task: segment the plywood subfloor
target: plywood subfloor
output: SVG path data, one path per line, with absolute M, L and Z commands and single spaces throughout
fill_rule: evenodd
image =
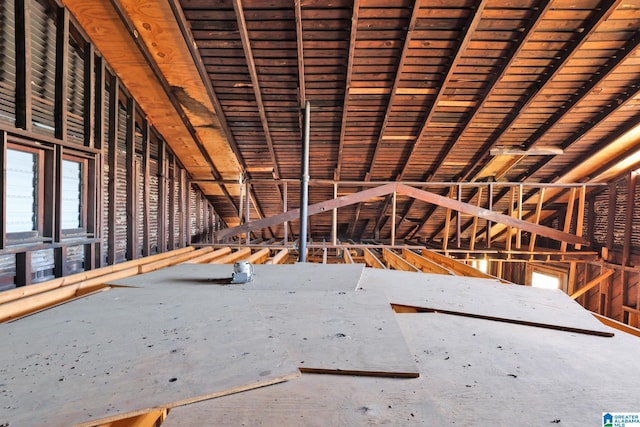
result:
M 245 295 L 216 287 L 198 287 L 186 292 L 177 286 L 152 289 L 130 288 L 113 289 L 56 307 L 2 326 L 3 349 L 0 355 L 0 425 L 7 422 L 10 427 L 35 426 L 66 426 L 121 418 L 124 414 L 135 415 L 157 407 L 168 407 L 262 386 L 297 377 L 300 373 L 282 345 L 266 328 L 262 319 Z
M 385 292 L 391 303 L 399 305 L 497 320 L 598 335 L 611 336 L 613 331 L 599 322 L 577 303 L 559 290 L 550 290 L 510 284 L 502 284 L 496 280 L 427 274 L 419 274 L 396 271 L 366 269 L 361 280 L 361 289 Z
M 296 380 L 248 392 L 175 408 L 168 416 L 165 427 L 213 425 L 312 426 L 362 426 L 373 425 L 418 426 L 430 425 L 499 426 L 537 426 L 556 425 L 574 427 L 600 424 L 603 411 L 637 411 L 638 401 L 636 390 L 640 377 L 640 366 L 636 360 L 640 350 L 640 340 L 624 333 L 609 338 L 437 313 L 396 314 L 401 329 L 418 364 L 422 376 L 414 379 L 377 378 L 304 374 Z
M 349 265 L 335 264 L 331 265 L 297 263 L 299 264 L 265 265 L 254 265 L 255 271 L 255 276 L 252 282 L 242 285 L 232 285 L 248 289 L 273 290 L 329 290 L 352 291 L 357 288 L 365 266 L 356 264 Z M 145 287 L 163 285 L 177 286 L 227 284 L 233 274 L 233 265 L 197 264 L 181 264 L 152 272 L 115 281 L 108 283 L 119 285 Z
M 251 291 L 247 292 L 265 319 L 266 325 L 271 328 L 289 351 L 301 371 L 306 372 L 401 377 L 417 377 L 419 373 L 396 321 L 395 316 L 384 294 L 375 292 L 313 291 Z

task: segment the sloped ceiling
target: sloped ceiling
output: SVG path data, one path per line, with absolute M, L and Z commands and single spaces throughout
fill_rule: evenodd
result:
M 271 216 L 299 206 L 302 107 L 307 100 L 311 105 L 310 204 L 352 193 L 379 182 L 397 181 L 422 183 L 421 187 L 446 195 L 450 189 L 434 186 L 441 182 L 503 181 L 528 183 L 605 182 L 638 166 L 640 83 L 640 0 L 610 1 L 572 0 L 438 0 L 169 0 L 170 7 L 160 0 L 113 0 L 113 4 L 131 21 L 186 111 L 190 109 L 180 94 L 196 97 L 191 80 L 200 78 L 201 91 L 197 94 L 215 118 L 227 144 L 222 155 L 233 158 L 246 179 L 251 181 L 252 218 Z M 389 237 L 390 198 L 380 198 L 339 210 L 338 238 L 354 240 Z M 398 237 L 436 239 L 445 221 L 444 210 L 406 198 L 398 198 Z M 238 178 L 224 174 L 195 182 L 212 195 L 224 187 L 233 200 L 240 196 L 230 181 Z M 188 83 L 162 54 L 168 45 L 181 47 L 180 56 L 191 60 Z M 330 239 L 332 217 L 329 213 L 313 217 L 310 226 L 313 239 Z M 200 142 L 215 160 L 219 149 L 208 147 L 212 138 L 205 136 Z M 264 237 L 283 238 L 282 226 L 265 231 Z M 458 197 L 475 204 L 473 190 L 464 190 Z M 178 31 L 181 43 L 169 43 Z M 191 118 L 196 129 L 203 124 Z

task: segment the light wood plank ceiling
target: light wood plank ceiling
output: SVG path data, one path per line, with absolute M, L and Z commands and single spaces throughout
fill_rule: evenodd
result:
M 429 183 L 493 180 L 515 182 L 582 182 L 611 180 L 610 167 L 618 174 L 638 167 L 638 159 L 630 158 L 640 147 L 633 131 L 640 121 L 640 52 L 640 0 L 351 0 L 172 0 L 173 12 L 202 75 L 227 138 L 252 184 L 252 198 L 259 216 L 271 216 L 299 206 L 298 185 L 290 182 L 287 193 L 281 180 L 299 180 L 301 148 L 301 109 L 305 101 L 311 102 L 311 180 L 340 180 L 337 193 L 343 196 L 367 187 L 370 183 L 392 181 L 422 182 L 422 187 L 446 195 L 450 190 Z M 391 207 L 389 196 L 343 208 L 338 215 L 339 239 L 389 238 Z M 430 239 L 438 235 L 445 222 L 445 210 L 403 197 L 398 199 L 397 237 Z M 309 224 L 314 240 L 331 238 L 331 213 L 314 216 Z M 311 185 L 310 204 L 334 198 L 334 185 Z M 462 200 L 476 204 L 476 190 L 468 189 L 459 194 Z M 495 200 L 494 206 L 507 212 L 507 197 Z M 283 229 L 280 225 L 264 236 L 282 238 Z

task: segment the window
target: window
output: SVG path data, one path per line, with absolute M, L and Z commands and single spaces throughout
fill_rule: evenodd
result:
M 560 278 L 555 275 L 551 275 L 537 272 L 533 271 L 532 274 L 532 287 L 537 287 L 547 289 L 558 289 L 560 286 Z
M 471 265 L 476 269 L 484 273 L 488 273 L 488 261 L 485 259 L 474 259 L 476 260 L 472 260 Z
M 84 165 L 82 161 L 68 160 L 63 160 L 61 177 L 62 179 L 61 202 L 61 226 L 62 230 L 68 230 L 79 229 L 84 227 L 83 213 L 84 189 L 83 181 Z
M 539 265 L 527 266 L 528 277 L 529 281 L 528 283 L 533 287 L 548 289 L 559 289 L 566 292 L 568 280 L 568 270 L 557 266 L 545 264 L 545 265 Z
M 38 219 L 39 191 L 39 169 L 41 159 L 37 152 L 12 149 L 7 149 L 6 154 L 6 233 L 30 233 L 36 237 L 40 225 Z M 15 236 L 19 238 L 27 236 Z

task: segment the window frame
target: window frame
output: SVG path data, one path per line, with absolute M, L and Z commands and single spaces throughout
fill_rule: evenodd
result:
M 35 230 L 16 232 L 7 232 L 7 212 L 6 187 L 3 196 L 3 200 L 5 206 L 3 214 L 3 226 L 5 233 L 5 240 L 7 245 L 42 242 L 45 238 L 44 233 L 44 219 L 45 191 L 44 178 L 45 174 L 46 150 L 28 145 L 20 144 L 13 142 L 7 142 L 3 154 L 6 162 L 7 151 L 11 150 L 25 152 L 36 155 L 37 161 L 36 174 L 35 179 L 36 183 L 34 207 Z M 3 173 L 3 179 L 6 185 L 7 177 L 5 164 L 5 169 Z
M 59 166 L 60 180 L 60 187 L 58 190 L 60 194 L 60 222 L 59 220 L 60 233 L 62 238 L 75 237 L 85 237 L 87 234 L 87 221 L 88 217 L 87 213 L 88 191 L 88 181 L 89 159 L 83 156 L 63 153 L 61 157 L 61 161 Z M 80 184 L 81 188 L 80 195 L 80 203 L 79 207 L 80 219 L 80 227 L 76 228 L 62 228 L 62 198 L 63 192 L 62 167 L 64 161 L 79 163 L 81 165 Z
M 546 265 L 534 264 L 528 264 L 527 267 L 527 286 L 532 286 L 532 277 L 534 272 L 544 275 L 558 278 L 559 284 L 558 289 L 566 293 L 568 289 L 568 280 L 569 272 L 567 268 L 563 268 L 559 266 L 544 264 Z

